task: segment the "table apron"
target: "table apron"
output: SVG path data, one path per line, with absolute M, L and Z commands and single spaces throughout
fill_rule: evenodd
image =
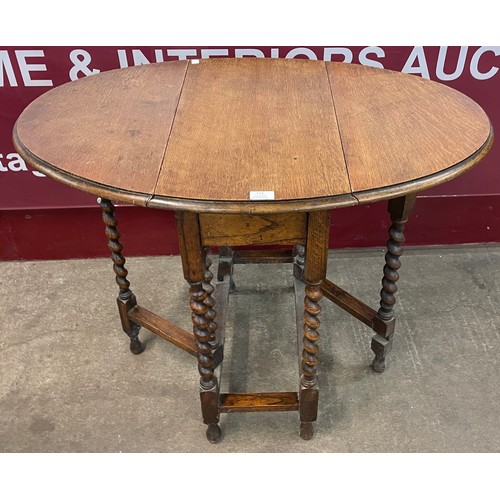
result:
M 307 214 L 303 211 L 299 213 L 273 214 L 211 214 L 203 213 L 199 215 L 202 244 L 206 246 L 228 246 L 273 244 L 274 245 L 292 245 L 306 243 Z

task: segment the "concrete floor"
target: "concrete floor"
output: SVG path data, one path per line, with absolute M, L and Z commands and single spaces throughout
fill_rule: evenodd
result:
M 381 375 L 371 371 L 370 330 L 325 299 L 322 303 L 319 367 L 320 396 L 319 417 L 314 438 L 307 442 L 299 438 L 297 412 L 222 415 L 223 440 L 215 446 L 207 442 L 200 414 L 195 358 L 143 329 L 141 337 L 148 347 L 139 357 L 130 353 L 126 336 L 121 332 L 115 304 L 116 287 L 109 259 L 0 263 L 0 452 L 500 452 L 500 314 L 500 245 L 405 250 L 397 306 L 398 321 L 394 347 L 385 373 Z M 289 265 L 251 265 L 235 267 L 236 292 L 231 295 L 222 385 L 224 391 L 296 391 L 298 383 L 292 280 Z M 130 258 L 127 262 L 132 288 L 141 305 L 167 317 L 186 329 L 190 329 L 190 312 L 178 257 Z M 364 251 L 331 251 L 328 277 L 373 307 L 377 307 L 383 257 L 383 249 Z

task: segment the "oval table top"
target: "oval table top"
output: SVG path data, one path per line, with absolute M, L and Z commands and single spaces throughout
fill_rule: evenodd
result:
M 54 88 L 31 103 L 17 120 L 13 135 L 16 150 L 30 165 L 57 180 L 102 197 L 145 206 L 170 209 L 231 213 L 280 212 L 332 208 L 394 197 L 428 188 L 456 177 L 479 162 L 492 146 L 493 134 L 488 117 L 479 105 L 453 88 L 412 75 L 352 64 L 304 60 L 246 58 L 166 62 L 108 71 Z

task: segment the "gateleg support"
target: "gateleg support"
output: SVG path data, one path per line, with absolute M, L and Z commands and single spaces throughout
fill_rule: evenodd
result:
M 114 214 L 115 208 L 111 201 L 103 198 L 99 198 L 98 202 L 102 209 L 102 218 L 105 225 L 105 232 L 108 239 L 108 247 L 110 251 L 117 283 L 119 288 L 119 294 L 117 300 L 119 313 L 123 330 L 130 337 L 130 349 L 132 353 L 139 354 L 144 351 L 144 347 L 138 338 L 140 329 L 140 325 L 134 322 L 129 318 L 128 313 L 131 309 L 137 305 L 136 299 L 130 288 L 130 283 L 127 278 L 128 272 L 125 266 L 126 258 L 122 255 L 123 247 L 120 242 L 120 234 L 117 229 L 118 222 Z
M 374 329 L 377 333 L 372 339 L 371 348 L 376 355 L 371 365 L 374 371 L 381 373 L 385 371 L 387 364 L 387 356 L 392 349 L 395 324 L 394 306 L 396 302 L 395 294 L 398 288 L 396 283 L 399 279 L 399 270 L 401 266 L 400 258 L 403 253 L 403 245 L 405 241 L 404 231 L 406 223 L 414 209 L 416 198 L 416 194 L 412 194 L 389 200 L 388 209 L 392 223 L 389 229 L 389 238 L 387 242 L 387 251 L 385 255 L 385 265 L 383 271 L 382 288 L 380 294 L 380 307 L 374 320 Z

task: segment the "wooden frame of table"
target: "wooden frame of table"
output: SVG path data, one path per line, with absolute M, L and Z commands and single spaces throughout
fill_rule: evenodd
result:
M 393 310 L 404 237 L 404 226 L 414 206 L 415 196 L 409 195 L 391 200 L 388 207 L 392 222 L 390 229 L 382 281 L 380 308 L 376 311 L 330 281 L 326 277 L 331 210 L 300 212 L 288 214 L 225 215 L 177 211 L 176 216 L 184 277 L 190 286 L 190 307 L 192 311 L 193 334 L 184 330 L 139 305 L 130 288 L 112 201 L 99 198 L 120 293 L 117 300 L 123 329 L 130 337 L 130 349 L 135 354 L 140 354 L 144 348 L 138 337 L 141 326 L 197 357 L 200 376 L 200 394 L 203 420 L 207 426 L 207 439 L 214 444 L 221 439 L 220 413 L 271 411 L 300 411 L 300 436 L 308 441 L 313 435 L 313 423 L 317 418 L 319 391 L 317 376 L 320 300 L 324 296 L 367 325 L 377 333 L 372 340 L 372 349 L 376 355 L 371 366 L 379 373 L 385 371 L 387 355 L 392 348 L 395 319 Z M 246 264 L 251 263 L 292 263 L 293 267 L 297 331 L 301 347 L 299 392 L 240 393 L 220 393 L 220 385 L 224 347 L 224 337 L 229 291 L 235 287 L 232 277 L 234 264 Z M 221 283 L 214 294 L 213 275 L 207 249 L 217 245 L 220 249 L 217 279 Z M 236 245 L 293 245 L 293 250 L 232 250 Z
M 301 437 L 311 439 L 317 414 L 319 390 L 317 380 L 320 298 L 326 297 L 372 329 L 373 370 L 383 372 L 393 343 L 395 298 L 405 224 L 414 206 L 417 192 L 455 178 L 477 164 L 493 146 L 493 132 L 488 118 L 478 104 L 449 87 L 409 75 L 356 65 L 306 60 L 259 60 L 250 58 L 168 62 L 107 72 L 54 88 L 30 104 L 16 122 L 13 137 L 16 150 L 34 168 L 61 182 L 99 196 L 119 291 L 118 304 L 123 330 L 130 336 L 130 348 L 136 355 L 144 350 L 138 336 L 141 325 L 197 357 L 203 417 L 211 443 L 221 438 L 220 413 L 255 411 L 299 411 Z M 297 322 L 300 340 L 300 381 L 298 392 L 222 394 L 220 390 L 227 298 L 231 289 L 233 264 L 250 263 L 291 262 L 295 279 Z M 130 288 L 112 200 L 175 211 L 184 276 L 190 287 L 193 333 L 185 331 L 139 305 Z M 331 209 L 386 199 L 391 220 L 378 310 L 373 309 L 326 279 L 326 272 Z M 219 247 L 218 282 L 216 294 L 207 248 Z M 240 250 L 239 246 L 286 245 L 290 250 Z M 267 199 L 255 199 L 255 193 L 266 193 Z

